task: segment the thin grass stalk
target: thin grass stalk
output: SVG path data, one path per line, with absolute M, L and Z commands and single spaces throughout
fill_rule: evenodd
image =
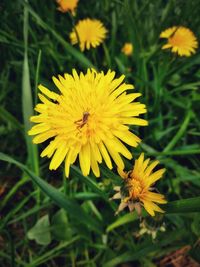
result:
M 25 136 L 27 148 L 28 156 L 28 166 L 29 164 L 31 170 L 37 175 L 39 175 L 39 166 L 38 151 L 37 146 L 32 143 L 32 139 L 31 137 L 27 135 L 27 132 L 31 127 L 30 117 L 33 115 L 33 104 L 31 88 L 30 77 L 29 67 L 28 56 L 28 31 L 29 25 L 28 10 L 26 6 L 24 8 L 24 26 L 23 30 L 24 36 L 24 60 L 23 64 L 22 85 L 22 106 L 24 125 Z M 40 190 L 37 186 L 37 193 L 36 200 L 38 204 L 40 201 Z

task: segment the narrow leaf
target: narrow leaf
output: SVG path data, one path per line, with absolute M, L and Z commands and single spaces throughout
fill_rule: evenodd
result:
M 45 181 L 36 175 L 29 169 L 26 166 L 10 157 L 2 153 L 0 153 L 0 160 L 15 164 L 17 166 L 30 176 L 29 177 L 41 188 L 41 190 L 48 196 L 60 207 L 66 210 L 70 216 L 87 226 L 99 233 L 101 233 L 101 227 L 102 229 L 100 222 L 94 219 L 81 208 L 77 202 L 69 197 L 65 196 L 63 193 L 56 189 Z
M 23 113 L 24 125 L 25 135 L 28 153 L 28 161 L 30 165 L 31 170 L 33 170 L 38 176 L 39 172 L 39 168 L 38 153 L 37 146 L 33 145 L 31 137 L 27 135 L 28 130 L 30 130 L 31 126 L 30 118 L 33 114 L 33 107 L 32 96 L 30 80 L 29 68 L 28 57 L 28 11 L 26 5 L 24 8 L 24 60 L 23 64 L 22 85 L 22 103 Z

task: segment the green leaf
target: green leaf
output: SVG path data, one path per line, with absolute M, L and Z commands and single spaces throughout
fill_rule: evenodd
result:
M 161 246 L 166 246 L 167 244 L 171 244 L 176 240 L 184 235 L 184 229 L 183 231 L 179 231 L 170 233 L 166 238 L 160 239 L 162 240 L 158 242 L 153 244 L 150 242 L 146 247 L 137 249 L 137 250 L 128 251 L 120 255 L 118 255 L 104 264 L 103 266 L 106 267 L 114 267 L 118 265 L 119 264 L 140 259 L 146 255 L 146 257 L 149 253 L 153 252 L 158 251 L 163 247 Z
M 74 165 L 71 166 L 72 173 L 74 172 L 76 176 L 78 176 L 93 190 L 100 196 L 104 199 L 107 200 L 108 198 L 106 194 L 100 189 L 97 183 L 88 176 L 83 176 L 80 170 Z
M 53 217 L 51 222 L 51 226 L 52 234 L 56 240 L 61 241 L 66 241 L 71 239 L 72 237 L 72 231 L 68 221 L 68 218 L 65 210 L 64 209 L 60 209 Z
M 198 263 L 200 264 L 200 246 L 198 242 L 196 245 L 197 246 L 195 246 L 189 251 L 189 255 Z M 194 263 L 194 266 L 199 266 L 198 264 L 196 265 Z
M 164 205 L 162 205 L 162 209 L 167 213 L 165 214 L 176 213 L 181 213 L 196 212 L 200 212 L 200 197 L 193 197 L 195 198 L 184 199 L 170 202 Z
M 70 216 L 87 226 L 98 233 L 102 233 L 102 226 L 100 222 L 96 219 L 93 218 L 83 210 L 77 202 L 73 199 L 64 195 L 63 193 L 56 189 L 45 181 L 36 175 L 29 169 L 26 166 L 3 153 L 0 153 L 0 160 L 15 164 L 17 166 L 30 176 L 30 178 L 42 189 L 44 193 L 48 196 L 60 207 L 66 210 Z
M 2 107 L 0 107 L 0 118 L 6 122 L 8 123 L 9 122 L 13 128 L 19 129 L 22 133 L 23 131 L 23 125 L 10 113 L 5 109 Z
M 195 197 L 197 198 L 192 198 L 188 199 L 173 201 L 161 206 L 162 208 L 165 212 L 164 214 L 179 213 L 185 213 L 196 212 L 200 212 L 200 197 Z M 121 216 L 122 217 L 116 219 L 116 221 L 109 225 L 106 230 L 108 232 L 112 231 L 114 229 L 119 227 L 123 225 L 134 221 L 138 219 L 136 212 L 132 212 Z M 146 217 L 148 215 L 143 209 L 143 212 L 142 217 Z
M 28 20 L 28 11 L 26 5 L 24 8 L 24 60 L 23 64 L 22 83 L 22 104 L 23 110 L 24 128 L 27 147 L 28 153 L 28 161 L 30 165 L 31 170 L 33 170 L 38 176 L 39 174 L 39 165 L 38 154 L 38 150 L 37 146 L 32 143 L 32 137 L 31 137 L 27 135 L 28 129 L 29 131 L 32 126 L 32 125 L 30 121 L 30 118 L 33 114 L 33 105 L 31 88 L 30 79 L 29 65 L 28 58 L 28 29 L 29 25 Z
M 50 244 L 51 240 L 50 227 L 49 217 L 48 215 L 44 215 L 44 216 L 40 218 L 34 226 L 28 231 L 27 236 L 30 240 L 35 240 L 36 242 L 37 243 L 41 245 L 46 245 Z
M 191 225 L 192 232 L 198 237 L 200 236 L 200 218 L 199 214 L 196 214 L 194 217 L 194 219 Z
M 29 5 L 25 4 L 25 5 L 32 16 L 34 18 L 35 18 L 37 24 L 41 26 L 44 29 L 50 32 L 58 42 L 60 42 L 69 54 L 70 54 L 83 65 L 87 67 L 94 67 L 91 61 L 85 57 L 83 53 L 79 52 L 76 48 L 72 47 L 64 38 L 55 31 L 47 24 L 43 21 L 40 17 Z
M 163 152 L 167 152 L 171 151 L 176 144 L 180 139 L 185 132 L 187 128 L 191 118 L 192 112 L 189 110 L 186 115 L 184 121 L 182 123 L 180 128 L 176 134 L 168 144 L 163 151 Z
M 109 225 L 106 229 L 106 232 L 109 232 L 116 228 L 120 227 L 122 225 L 126 224 L 130 222 L 132 222 L 138 219 L 138 214 L 137 216 L 136 212 L 132 212 L 127 214 L 126 214 L 123 216 L 119 218 L 113 223 Z

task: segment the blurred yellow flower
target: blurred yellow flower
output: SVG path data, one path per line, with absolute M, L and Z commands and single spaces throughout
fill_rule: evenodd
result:
M 133 47 L 132 43 L 125 43 L 121 50 L 123 54 L 124 53 L 127 57 L 128 56 L 132 55 L 133 51 Z
M 75 9 L 77 8 L 78 2 L 80 0 L 57 0 L 58 6 L 59 4 L 58 10 L 64 13 L 70 11 L 74 16 L 75 14 Z
M 122 169 L 118 169 L 119 174 L 123 179 L 123 185 L 120 187 L 115 187 L 114 190 L 118 192 L 111 199 L 122 199 L 118 209 L 117 214 L 125 208 L 128 207 L 130 211 L 136 210 L 140 216 L 141 214 L 141 206 L 143 206 L 150 215 L 153 216 L 155 215 L 155 211 L 164 212 L 162 209 L 157 206 L 154 202 L 162 204 L 168 202 L 164 199 L 164 195 L 158 193 L 152 192 L 155 188 L 151 186 L 156 182 L 156 181 L 160 179 L 165 171 L 165 169 L 161 169 L 153 173 L 152 172 L 159 162 L 160 161 L 154 161 L 149 166 L 149 159 L 144 160 L 144 154 L 143 152 L 135 162 L 134 166 L 132 170 L 128 172 L 124 172 Z
M 70 35 L 71 42 L 73 45 L 79 43 L 79 45 L 82 52 L 86 49 L 90 50 L 90 47 L 94 47 L 94 48 L 98 46 L 103 42 L 106 37 L 107 30 L 104 26 L 101 21 L 95 19 L 91 19 L 87 18 L 79 21 L 73 30 Z
M 167 40 L 167 44 L 163 45 L 162 48 L 162 49 L 166 49 L 171 48 L 172 53 L 176 53 L 181 56 L 191 56 L 192 53 L 195 53 L 198 46 L 198 42 L 197 39 L 194 34 L 191 30 L 182 26 L 175 26 L 170 28 L 169 28 L 164 31 L 160 34 L 160 38 L 166 38 Z
M 136 147 L 141 140 L 129 130 L 129 125 L 139 125 L 143 126 L 147 125 L 147 121 L 143 119 L 137 118 L 140 114 L 146 113 L 146 105 L 133 101 L 141 95 L 140 93 L 132 93 L 133 85 L 124 83 L 125 75 L 115 78 L 115 72 L 110 70 L 105 75 L 104 72 L 97 72 L 93 69 L 88 69 L 86 74 L 80 73 L 80 76 L 74 69 L 72 75 L 64 73 L 64 77 L 59 75 L 58 79 L 53 76 L 53 81 L 60 91 L 60 94 L 55 93 L 40 84 L 39 89 L 41 91 L 38 95 L 42 103 L 37 104 L 35 109 L 39 114 L 30 118 L 31 122 L 38 123 L 29 131 L 29 135 L 36 135 L 33 140 L 34 143 L 41 143 L 49 139 L 51 140 L 49 144 L 41 153 L 41 157 L 47 156 L 52 159 L 50 163 L 50 170 L 56 170 L 63 161 L 65 162 L 65 173 L 68 178 L 70 165 L 74 163 L 79 155 L 79 161 L 82 172 L 85 176 L 89 174 L 91 168 L 96 177 L 100 176 L 99 165 L 103 159 L 110 170 L 112 167 L 111 157 L 120 170 L 124 168 L 124 164 L 121 155 L 131 160 L 132 155 L 124 144 Z M 128 89 L 132 92 L 127 93 Z

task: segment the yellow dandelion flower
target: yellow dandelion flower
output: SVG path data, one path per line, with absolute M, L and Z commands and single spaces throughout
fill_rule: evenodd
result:
M 69 11 L 70 12 L 74 15 L 75 15 L 75 9 L 77 8 L 78 2 L 80 0 L 57 0 L 58 6 L 59 4 L 58 10 L 62 12 L 63 13 L 65 13 Z
M 138 93 L 126 92 L 133 89 L 133 85 L 124 83 L 124 75 L 115 79 L 115 72 L 110 70 L 105 74 L 102 72 L 97 72 L 93 69 L 88 69 L 86 74 L 80 73 L 80 76 L 74 69 L 72 75 L 64 73 L 64 77 L 59 75 L 58 79 L 53 76 L 53 81 L 60 91 L 60 95 L 51 91 L 42 85 L 39 85 L 40 93 L 38 95 L 42 103 L 37 104 L 35 109 L 39 114 L 30 118 L 31 122 L 38 123 L 29 131 L 29 135 L 36 135 L 32 141 L 36 144 L 41 143 L 49 139 L 51 140 L 48 146 L 41 152 L 41 157 L 47 156 L 48 158 L 52 158 L 49 166 L 50 170 L 56 170 L 63 161 L 65 162 L 65 173 L 68 178 L 70 165 L 74 163 L 78 156 L 80 165 L 83 175 L 88 176 L 91 168 L 96 177 L 100 177 L 99 164 L 104 160 L 109 169 L 112 169 L 111 157 L 120 170 L 124 168 L 124 164 L 121 155 L 131 160 L 132 155 L 124 144 L 125 143 L 133 147 L 137 146 L 141 139 L 129 130 L 129 125 L 139 125 L 143 126 L 147 125 L 147 121 L 143 119 L 137 118 L 140 114 L 146 113 L 146 105 L 133 101 L 142 94 Z
M 121 50 L 123 54 L 124 53 L 127 57 L 128 56 L 132 55 L 133 51 L 133 47 L 132 43 L 125 43 Z
M 153 173 L 153 169 L 156 167 L 159 162 L 157 161 L 152 162 L 149 166 L 150 159 L 144 160 L 144 154 L 143 152 L 137 160 L 136 160 L 132 171 L 126 172 L 122 171 L 122 169 L 118 170 L 120 175 L 123 179 L 123 185 L 120 187 L 115 187 L 114 190 L 118 192 L 111 199 L 122 199 L 118 209 L 117 213 L 118 213 L 125 208 L 128 207 L 130 211 L 136 210 L 140 216 L 141 212 L 141 206 L 143 206 L 150 215 L 153 216 L 155 215 L 155 211 L 163 213 L 164 211 L 154 203 L 164 204 L 167 201 L 164 199 L 164 195 L 158 193 L 152 192 L 155 188 L 151 186 L 156 182 L 156 181 L 160 179 L 165 171 L 165 169 L 161 169 Z
M 80 20 L 75 27 L 75 29 L 71 32 L 70 36 L 71 42 L 73 45 L 79 43 L 79 45 L 82 52 L 86 49 L 90 50 L 90 47 L 94 47 L 94 48 L 98 46 L 103 42 L 106 37 L 107 29 L 106 29 L 101 21 L 95 19 L 91 19 L 87 18 L 87 19 Z M 77 37 L 78 34 L 78 39 Z
M 164 31 L 160 34 L 160 38 L 166 38 L 168 42 L 164 46 L 163 44 L 162 49 L 166 49 L 171 48 L 172 53 L 176 53 L 181 56 L 191 56 L 192 53 L 195 53 L 198 46 L 198 42 L 197 39 L 194 34 L 191 30 L 185 27 L 179 26 L 176 26 L 169 28 Z

